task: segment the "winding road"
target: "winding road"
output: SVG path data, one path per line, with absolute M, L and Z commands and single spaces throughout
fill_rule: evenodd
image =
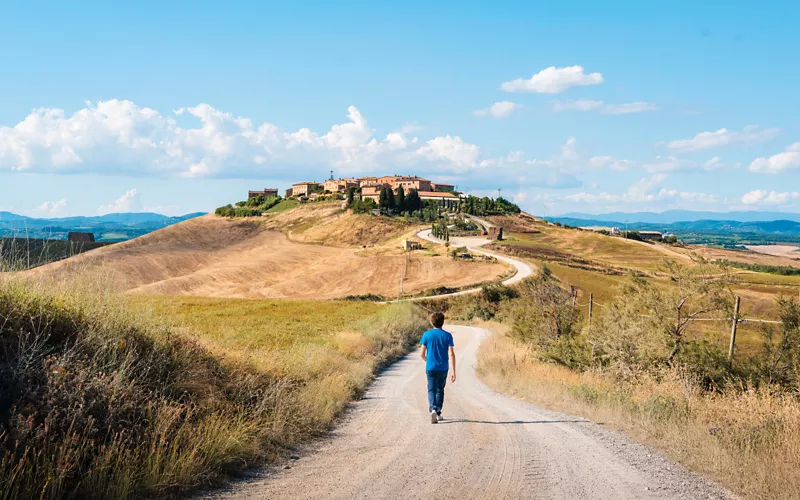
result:
M 526 262 L 480 249 L 480 247 L 492 242 L 493 241 L 482 237 L 450 237 L 451 248 L 466 247 L 469 251 L 493 257 L 500 261 L 508 264 L 514 267 L 516 271 L 514 275 L 502 282 L 503 284 L 508 286 L 519 282 L 533 274 L 534 267 Z M 480 287 L 451 293 L 424 297 L 418 297 L 407 299 L 412 301 L 425 300 L 475 293 L 479 291 Z M 420 238 L 438 244 L 444 243 L 437 238 L 433 237 L 429 228 L 416 234 Z
M 298 457 L 212 494 L 214 498 L 247 499 L 503 499 L 551 498 L 556 499 L 702 499 L 732 498 L 730 494 L 638 443 L 586 420 L 557 413 L 494 392 L 477 379 L 475 368 L 478 346 L 489 333 L 476 327 L 446 326 L 454 334 L 459 366 L 457 383 L 448 385 L 444 408 L 445 421 L 433 426 L 428 420 L 424 364 L 415 351 L 384 372 L 329 437 L 299 451 Z

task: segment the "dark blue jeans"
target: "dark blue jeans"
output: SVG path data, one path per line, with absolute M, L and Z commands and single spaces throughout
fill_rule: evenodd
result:
M 447 370 L 426 370 L 428 391 L 429 411 L 441 412 L 444 400 L 444 393 L 448 372 Z

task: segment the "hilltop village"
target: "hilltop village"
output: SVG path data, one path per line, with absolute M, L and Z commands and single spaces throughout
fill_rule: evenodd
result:
M 342 198 L 350 193 L 361 201 L 372 200 L 376 206 L 380 204 L 381 192 L 390 189 L 395 197 L 400 196 L 404 197 L 415 191 L 421 202 L 432 201 L 444 207 L 453 209 L 458 207 L 461 197 L 456 193 L 454 184 L 436 183 L 418 176 L 412 176 L 390 175 L 392 176 L 330 179 L 323 182 L 299 182 L 294 184 L 284 192 L 284 198 L 294 198 L 300 201 L 315 200 L 323 196 L 338 195 Z M 249 191 L 248 199 L 261 197 L 266 198 L 277 196 L 279 191 L 275 188 L 259 191 Z

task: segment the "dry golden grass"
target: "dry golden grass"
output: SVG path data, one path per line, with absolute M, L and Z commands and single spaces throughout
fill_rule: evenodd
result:
M 428 226 L 421 225 L 416 221 L 408 221 L 403 218 L 353 214 L 341 208 L 341 201 L 319 202 L 301 204 L 293 209 L 264 217 L 264 223 L 267 227 L 285 232 L 292 241 L 338 247 L 369 247 L 383 245 L 391 245 L 399 248 L 401 237 L 412 235 Z
M 394 248 L 384 253 L 371 253 L 359 248 L 336 247 L 292 242 L 282 232 L 270 230 L 256 218 L 228 219 L 211 215 L 190 220 L 129 241 L 103 248 L 33 270 L 28 275 L 55 279 L 85 277 L 101 280 L 110 274 L 117 290 L 144 295 L 169 295 L 247 298 L 329 299 L 362 294 L 396 295 L 400 278 L 405 271 L 404 293 L 412 295 L 439 285 L 458 287 L 480 282 L 505 272 L 507 266 L 496 263 L 465 263 L 445 257 L 426 257 L 420 252 L 413 252 L 407 266 L 398 241 L 391 239 L 396 232 L 409 230 L 405 223 L 384 217 L 345 215 L 328 204 L 321 203 L 312 210 L 304 206 L 275 215 L 288 217 L 313 216 L 309 224 L 323 232 L 333 227 L 345 233 L 370 229 L 365 241 L 391 241 Z M 290 219 L 281 222 L 291 228 Z M 363 228 L 346 226 L 352 222 Z
M 152 297 L 117 297 L 95 282 L 84 286 L 71 282 L 41 284 L 0 276 L 0 478 L 0 500 L 23 498 L 123 498 L 162 497 L 218 483 L 225 473 L 257 465 L 301 441 L 323 433 L 347 404 L 363 392 L 377 370 L 408 351 L 428 324 L 423 313 L 411 303 L 389 306 L 355 302 L 294 302 Z
M 479 354 L 478 372 L 484 381 L 497 390 L 531 401 L 551 409 L 585 417 L 612 427 L 659 449 L 671 458 L 700 473 L 707 475 L 746 498 L 759 499 L 795 499 L 800 491 L 800 403 L 795 395 L 760 389 L 746 389 L 720 394 L 702 393 L 690 383 L 674 378 L 661 381 L 643 381 L 636 385 L 626 385 L 602 373 L 574 371 L 564 367 L 540 363 L 530 348 L 517 344 L 500 333 L 485 342 Z

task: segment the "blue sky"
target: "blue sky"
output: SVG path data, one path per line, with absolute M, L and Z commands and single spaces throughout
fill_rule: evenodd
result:
M 800 211 L 800 93 L 799 36 L 800 8 L 796 2 L 436 2 L 137 2 L 124 6 L 108 3 L 6 2 L 0 5 L 0 164 L 0 209 L 41 217 L 146 210 L 175 214 L 212 208 L 241 198 L 247 189 L 288 186 L 292 181 L 324 179 L 328 174 L 411 173 L 454 183 L 479 195 L 501 192 L 537 214 L 671 209 Z

